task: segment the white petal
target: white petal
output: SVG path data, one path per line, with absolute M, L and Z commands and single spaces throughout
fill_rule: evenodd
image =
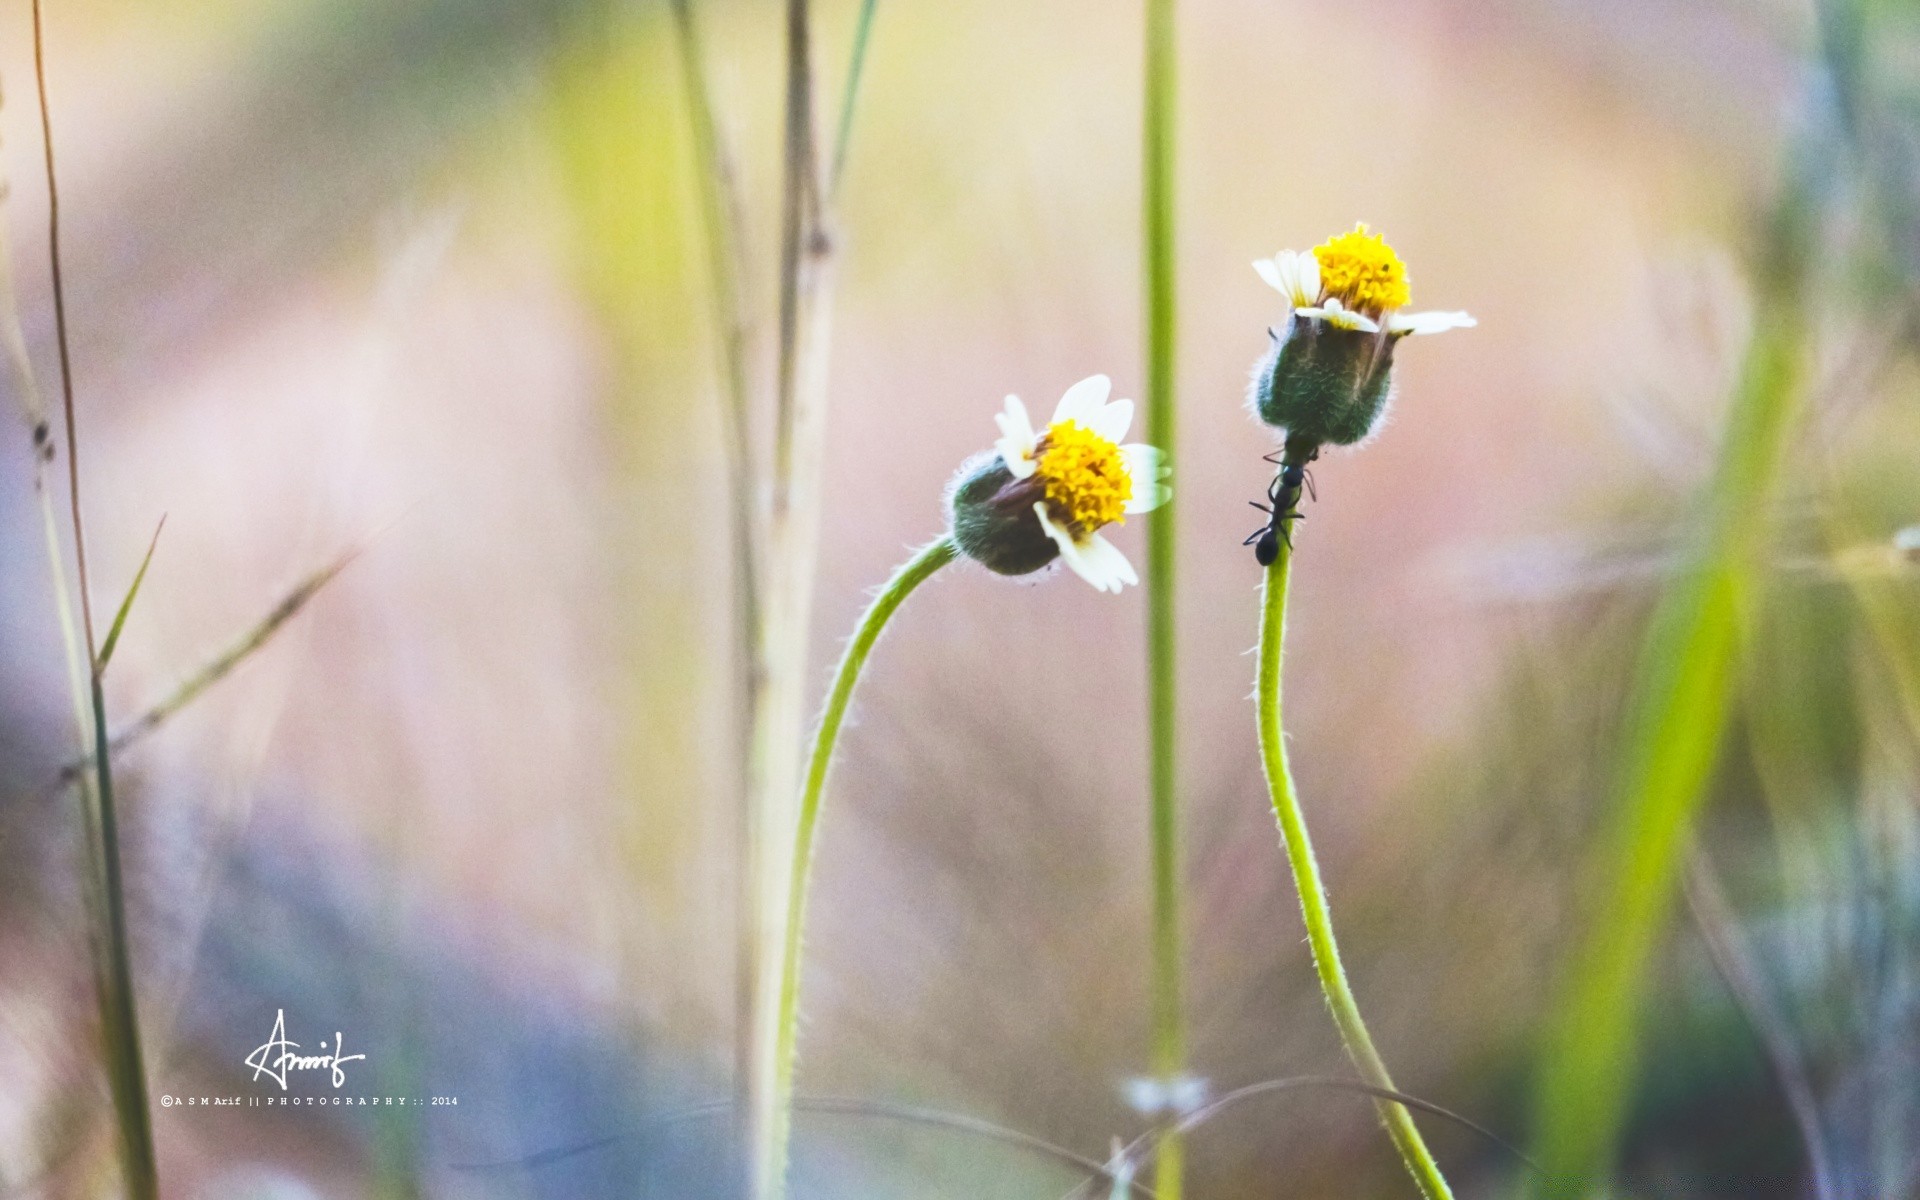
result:
M 1167 477 L 1171 472 L 1166 452 L 1157 447 L 1138 443 L 1120 446 L 1124 462 L 1130 475 L 1136 483 L 1156 481 Z
M 1396 313 L 1388 321 L 1388 330 L 1394 334 L 1419 335 L 1438 333 L 1457 328 L 1467 328 L 1477 326 L 1477 321 L 1464 311 L 1443 312 L 1439 311 L 1406 314 Z
M 1107 404 L 1093 414 L 1090 420 L 1084 422 L 1094 433 L 1117 445 L 1125 435 L 1132 423 L 1134 415 L 1134 403 L 1128 399 L 1121 399 Z
M 1318 296 L 1321 289 L 1321 278 L 1317 258 L 1310 252 L 1302 252 L 1296 258 L 1296 277 L 1300 298 L 1295 306 L 1300 307 L 1311 305 Z
M 1317 262 L 1311 255 L 1284 249 L 1269 260 L 1257 261 L 1254 266 L 1264 280 L 1287 298 L 1290 307 L 1297 308 L 1311 304 L 1319 291 L 1319 280 Z
M 1138 577 L 1124 553 L 1097 533 L 1089 536 L 1080 548 L 1082 559 L 1088 569 L 1080 570 L 1081 575 L 1103 590 L 1119 593 L 1125 585 L 1138 585 Z
M 1072 571 L 1100 591 L 1119 592 L 1124 583 L 1138 583 L 1132 568 L 1121 552 L 1096 534 L 1075 542 L 1069 531 L 1051 521 L 1043 502 L 1036 502 L 1034 510 L 1044 532 L 1059 546 L 1062 560 Z
M 1016 479 L 1024 479 L 1032 475 L 1036 469 L 1034 455 L 1037 439 L 1026 409 L 1017 396 L 1008 395 L 1005 411 L 996 415 L 996 421 L 1003 436 L 995 442 L 995 447 L 1009 471 Z
M 1330 298 L 1324 307 L 1297 309 L 1299 315 L 1320 319 L 1339 328 L 1374 333 L 1379 332 L 1379 325 L 1371 319 L 1357 312 L 1344 308 L 1337 298 Z
M 1252 265 L 1262 280 L 1277 291 L 1291 299 L 1291 287 L 1276 266 L 1276 260 L 1260 259 L 1254 261 Z
M 1044 502 L 1036 502 L 1033 507 L 1043 532 L 1059 546 L 1063 558 L 1067 559 L 1071 567 L 1080 558 L 1080 550 L 1067 529 L 1054 523 L 1050 517 Z
M 1059 402 L 1052 420 L 1053 425 L 1072 420 L 1089 427 L 1094 416 L 1105 402 L 1111 390 L 1111 381 L 1107 375 L 1097 374 L 1082 380 L 1070 387 Z
M 1129 515 L 1149 512 L 1162 506 L 1171 499 L 1172 490 L 1168 484 L 1156 482 L 1144 485 L 1136 484 L 1134 494 L 1125 505 L 1123 511 Z
M 1171 499 L 1172 490 L 1168 484 L 1158 482 L 1144 484 L 1136 483 L 1133 494 L 1124 506 L 1123 511 L 1129 515 L 1149 512 L 1162 506 Z
M 1169 475 L 1171 468 L 1166 465 L 1166 454 L 1158 448 L 1142 444 L 1130 444 L 1120 448 L 1132 482 L 1132 495 L 1123 508 L 1126 514 L 1144 513 L 1159 507 L 1171 498 L 1171 488 L 1159 481 Z

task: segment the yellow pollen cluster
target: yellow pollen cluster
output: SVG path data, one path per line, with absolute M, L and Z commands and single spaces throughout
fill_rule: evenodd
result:
M 1405 265 L 1381 235 L 1371 233 L 1366 223 L 1360 223 L 1351 231 L 1334 236 L 1313 250 L 1325 293 L 1339 298 L 1348 308 L 1376 315 L 1403 307 L 1410 302 L 1410 287 Z
M 1132 481 L 1117 445 L 1073 420 L 1050 426 L 1039 448 L 1035 477 L 1043 484 L 1045 500 L 1053 517 L 1081 532 L 1124 521 L 1124 506 L 1132 498 Z

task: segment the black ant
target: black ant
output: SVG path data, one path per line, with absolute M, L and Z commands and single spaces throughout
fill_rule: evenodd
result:
M 1281 462 L 1282 451 L 1263 456 L 1264 461 L 1281 467 L 1267 490 L 1268 506 L 1250 500 L 1250 505 L 1270 515 L 1267 524 L 1247 537 L 1242 544 L 1254 546 L 1257 561 L 1263 567 L 1271 565 L 1278 556 L 1280 542 L 1284 540 L 1291 551 L 1291 543 L 1289 521 L 1305 517 L 1297 508 L 1303 489 L 1309 497 L 1318 500 L 1312 478 L 1304 463 Z

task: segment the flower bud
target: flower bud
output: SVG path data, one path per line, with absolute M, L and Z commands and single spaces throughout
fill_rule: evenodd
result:
M 963 554 L 998 574 L 1014 576 L 1032 573 L 1050 564 L 1060 555 L 1060 547 L 1042 528 L 1032 509 L 1042 492 L 1032 479 L 1016 479 L 998 453 L 989 452 L 976 456 L 963 465 L 950 489 L 948 503 L 952 540 Z
M 1360 443 L 1375 429 L 1385 411 L 1391 391 L 1392 352 L 1397 339 L 1380 331 L 1344 328 L 1322 318 L 1290 313 L 1284 332 L 1270 333 L 1271 347 L 1256 370 L 1252 400 L 1261 421 L 1286 430 L 1290 442 L 1305 445 Z

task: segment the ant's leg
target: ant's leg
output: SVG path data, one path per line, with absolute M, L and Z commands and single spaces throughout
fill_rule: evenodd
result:
M 1317 502 L 1317 489 L 1311 472 L 1303 469 L 1303 479 L 1310 498 Z

